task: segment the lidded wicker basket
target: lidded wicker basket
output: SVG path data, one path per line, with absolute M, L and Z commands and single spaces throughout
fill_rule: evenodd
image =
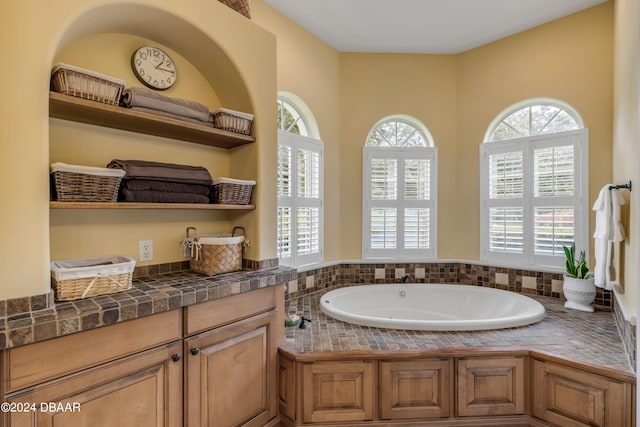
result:
M 195 227 L 188 227 L 186 230 L 186 236 L 182 243 L 190 249 L 190 269 L 195 272 L 206 275 L 212 275 L 242 270 L 242 256 L 243 246 L 247 245 L 243 227 L 235 227 L 231 233 L 219 233 L 198 235 L 197 231 Z M 238 230 L 242 231 L 241 235 L 235 235 Z M 192 230 L 195 236 L 189 235 Z

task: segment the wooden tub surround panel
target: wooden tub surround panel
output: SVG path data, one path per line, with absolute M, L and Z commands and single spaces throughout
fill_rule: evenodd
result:
M 279 404 L 282 426 L 323 426 L 340 427 L 371 426 L 383 427 L 436 426 L 494 426 L 635 427 L 635 375 L 612 369 L 570 361 L 550 354 L 518 347 L 506 348 L 382 351 L 305 352 L 279 348 Z

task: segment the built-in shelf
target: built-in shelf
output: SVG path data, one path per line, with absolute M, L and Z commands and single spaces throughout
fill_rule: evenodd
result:
M 255 209 L 255 205 L 249 204 L 245 205 L 227 204 L 200 204 L 178 203 L 146 203 L 124 202 L 72 202 L 50 201 L 50 209 L 179 209 L 202 210 L 251 210 Z
M 50 117 L 112 128 L 191 142 L 211 146 L 223 148 L 232 148 L 246 144 L 255 142 L 255 138 L 251 136 L 220 130 L 207 125 L 153 114 L 75 97 L 54 92 L 50 92 Z

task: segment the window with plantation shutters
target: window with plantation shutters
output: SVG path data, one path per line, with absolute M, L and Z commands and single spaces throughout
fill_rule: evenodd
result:
M 323 225 L 322 198 L 323 191 L 322 186 L 323 154 L 322 142 L 312 138 L 279 130 L 278 135 L 277 189 L 278 197 L 277 220 L 277 250 L 280 264 L 297 267 L 322 262 L 322 229 Z
M 488 134 L 494 139 L 481 144 L 480 151 L 481 205 L 481 259 L 516 265 L 562 266 L 564 257 L 563 246 L 575 242 L 578 247 L 588 247 L 588 178 L 587 174 L 588 130 L 583 128 L 577 114 L 554 103 L 550 105 L 536 104 L 521 106 L 505 115 L 503 120 L 495 122 L 494 127 Z
M 392 117 L 379 122 L 369 133 L 363 156 L 363 253 L 364 259 L 415 259 L 434 258 L 436 254 L 436 170 L 437 150 L 433 148 L 429 133 L 416 123 L 405 118 Z

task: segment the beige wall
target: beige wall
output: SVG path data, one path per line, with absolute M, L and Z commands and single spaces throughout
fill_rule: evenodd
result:
M 506 108 L 517 102 L 536 97 L 557 98 L 573 106 L 582 117 L 590 132 L 590 204 L 594 201 L 601 186 L 611 181 L 612 77 L 612 3 L 600 6 L 458 55 L 341 54 L 341 108 L 343 119 L 341 128 L 342 212 L 342 254 L 344 258 L 361 258 L 361 221 L 362 147 L 368 132 L 377 121 L 391 114 L 407 114 L 423 122 L 433 135 L 438 152 L 438 258 L 479 259 L 479 169 L 478 148 L 491 121 Z M 590 223 L 593 230 L 594 217 L 591 213 Z
M 340 156 L 341 140 L 340 129 L 345 121 L 340 113 L 340 106 L 339 102 L 341 90 L 339 71 L 340 66 L 339 53 L 269 6 L 262 0 L 252 0 L 252 20 L 275 35 L 277 46 L 277 92 L 285 92 L 293 94 L 303 101 L 312 113 L 318 126 L 319 136 L 324 143 L 324 160 L 325 164 L 324 223 L 325 230 L 324 243 L 324 261 L 344 259 L 342 247 L 344 240 L 340 231 L 342 222 L 341 191 L 344 171 L 340 165 Z
M 457 77 L 456 60 L 455 56 L 435 55 L 372 54 L 345 53 L 341 55 L 341 110 L 343 114 L 341 160 L 343 178 L 342 187 L 342 214 L 343 254 L 346 259 L 361 259 L 362 247 L 362 158 L 364 144 L 369 131 L 380 120 L 390 115 L 401 114 L 411 116 L 424 124 L 432 135 L 438 152 L 438 257 L 456 257 L 459 241 L 450 237 L 457 227 L 453 213 L 457 208 L 455 203 L 457 183 L 460 177 L 457 168 L 458 151 L 456 129 L 456 111 Z
M 0 105 L 2 121 L 0 137 L 0 194 L 6 202 L 1 207 L 0 235 L 12 244 L 2 245 L 0 251 L 3 273 L 0 294 L 1 299 L 45 293 L 50 289 L 49 260 L 58 258 L 119 254 L 137 257 L 137 239 L 154 239 L 156 256 L 153 263 L 181 260 L 178 241 L 189 224 L 201 225 L 206 231 L 235 224 L 244 225 L 253 243 L 247 255 L 252 259 L 275 258 L 275 166 L 276 130 L 274 122 L 276 87 L 275 37 L 218 2 L 141 0 L 124 3 L 112 0 L 61 0 L 54 3 L 27 0 L 0 3 L 0 48 L 11 67 L 1 67 L 0 76 L 6 83 Z M 257 143 L 227 152 L 177 141 L 48 119 L 48 89 L 51 64 L 62 60 L 126 79 L 131 84 L 137 83 L 128 67 L 133 45 L 149 39 L 173 53 L 185 79 L 165 94 L 176 97 L 193 98 L 214 108 L 219 105 L 256 114 L 253 131 Z M 254 212 L 233 214 L 207 213 L 191 211 L 123 211 L 69 210 L 52 212 L 50 223 L 48 171 L 50 160 L 100 165 L 110 158 L 142 156 L 146 159 L 209 166 L 214 175 L 233 172 L 233 177 L 257 179 L 255 200 L 258 207 Z
M 556 98 L 572 106 L 580 115 L 589 131 L 589 208 L 593 204 L 602 186 L 611 182 L 612 106 L 613 4 L 607 3 L 458 55 L 458 132 L 459 154 L 456 164 L 462 175 L 457 188 L 457 230 L 451 230 L 459 246 L 458 258 L 479 259 L 479 217 L 478 148 L 491 121 L 505 109 L 517 102 L 530 98 L 545 97 Z M 590 231 L 594 226 L 594 214 L 590 212 Z M 593 240 L 590 239 L 590 251 L 593 255 Z
M 615 47 L 614 70 L 614 95 L 613 160 L 613 180 L 617 183 L 632 181 L 635 189 L 630 193 L 625 191 L 621 192 L 630 203 L 623 207 L 622 213 L 628 237 L 619 248 L 620 263 L 619 267 L 623 292 L 618 294 L 618 300 L 627 317 L 637 315 L 638 305 L 638 289 L 640 269 L 640 246 L 638 240 L 640 236 L 638 228 L 640 222 L 638 184 L 640 184 L 640 125 L 639 120 L 640 84 L 640 4 L 637 0 L 615 0 Z

